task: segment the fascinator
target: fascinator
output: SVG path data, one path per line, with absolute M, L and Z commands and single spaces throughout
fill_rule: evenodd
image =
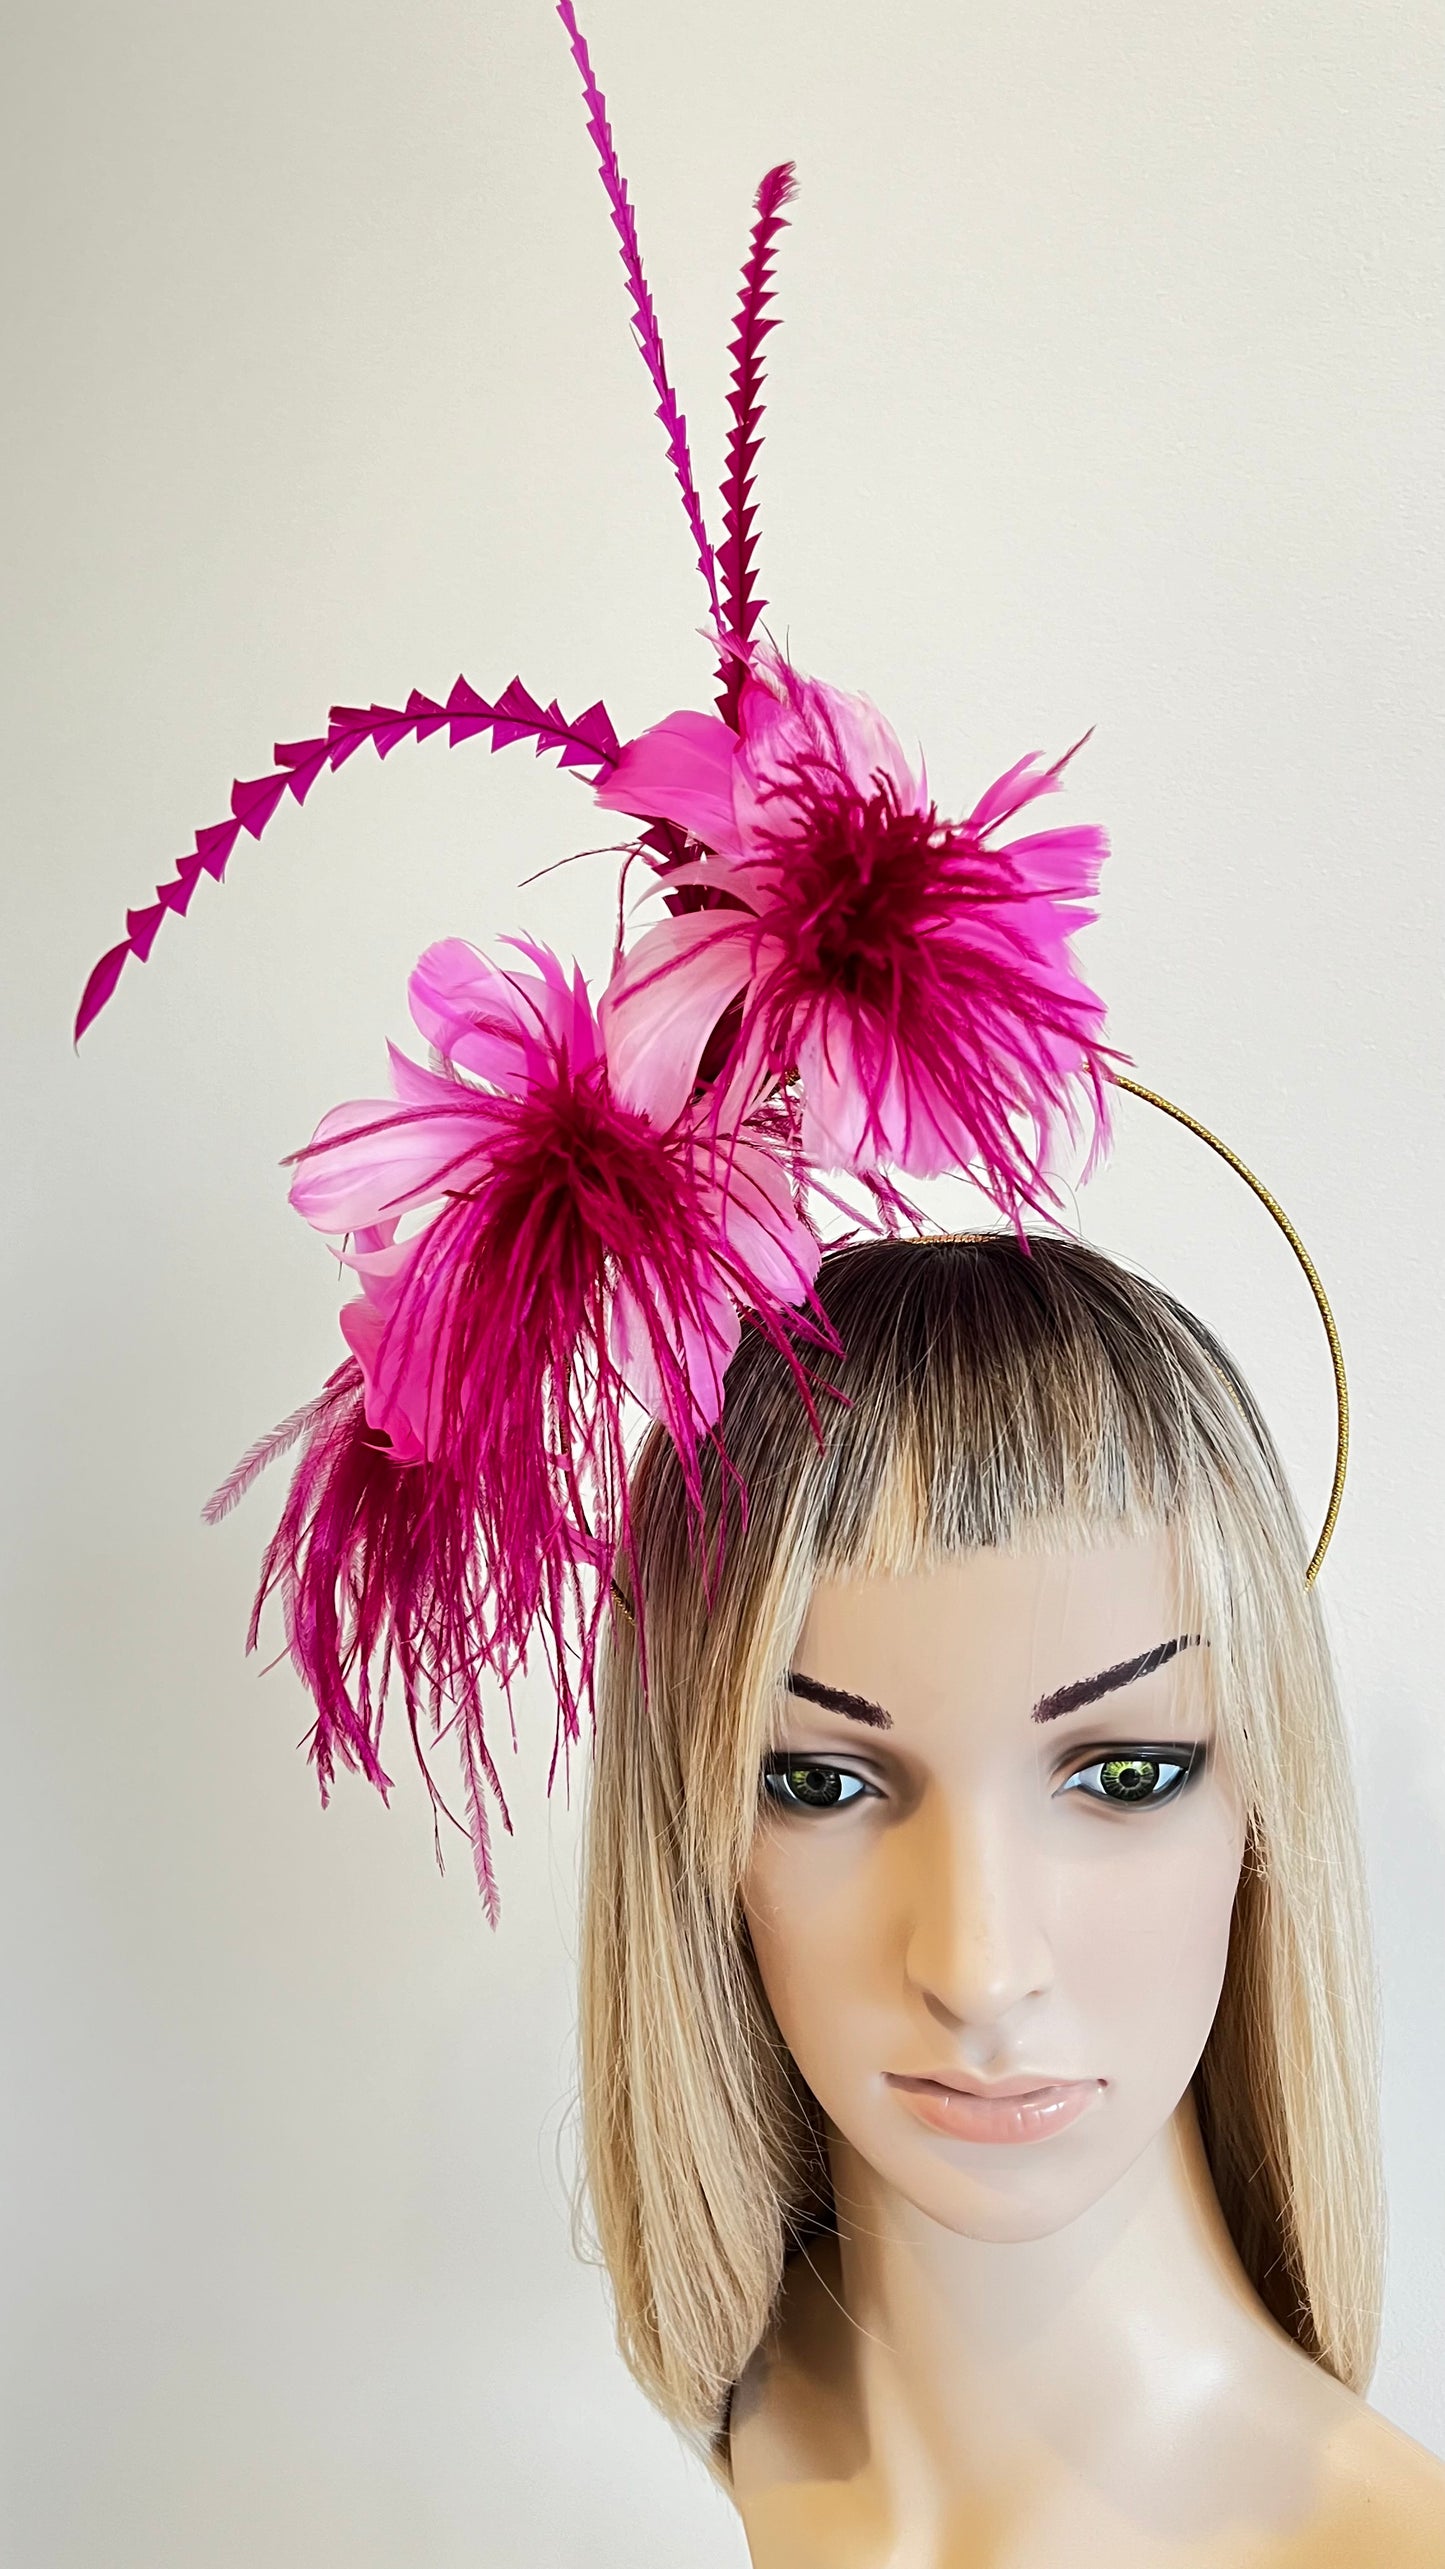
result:
M 814 1290 L 829 1209 L 890 1235 L 917 1222 L 906 1181 L 959 1171 L 979 1186 L 1026 1248 L 1024 1218 L 1056 1215 L 1060 1151 L 1085 1145 L 1088 1172 L 1109 1142 L 1112 1093 L 1126 1089 L 1186 1124 L 1237 1168 L 1285 1231 L 1310 1280 L 1334 1357 L 1339 1426 L 1336 1477 L 1311 1579 L 1335 1522 L 1347 1451 L 1344 1373 L 1324 1291 L 1284 1213 L 1237 1157 L 1194 1119 L 1127 1076 L 1071 942 L 1091 920 L 1107 839 L 1091 821 L 1045 821 L 1078 749 L 1022 755 L 958 819 L 940 813 L 924 771 L 870 700 L 802 672 L 763 626 L 754 495 L 776 256 L 795 189 L 791 163 L 771 168 L 758 187 L 734 316 L 719 543 L 709 535 L 603 98 L 570 0 L 559 0 L 666 448 L 704 590 L 715 700 L 674 710 L 624 743 L 600 701 L 571 714 L 514 679 L 490 698 L 459 677 L 444 699 L 414 691 L 402 706 L 333 706 L 325 731 L 277 744 L 269 771 L 233 784 L 228 816 L 204 828 L 89 976 L 77 1017 L 79 1037 L 206 879 L 220 882 L 237 847 L 368 743 L 385 759 L 403 740 L 531 744 L 630 825 L 610 975 L 600 989 L 530 933 L 486 952 L 452 937 L 427 949 L 409 979 L 409 1007 L 427 1058 L 390 1050 L 390 1094 L 337 1106 L 293 1159 L 292 1204 L 334 1244 L 357 1289 L 340 1314 L 346 1355 L 319 1393 L 250 1450 L 207 1507 L 219 1519 L 273 1460 L 294 1453 L 289 1497 L 265 1555 L 249 1638 L 273 1594 L 315 1712 L 308 1749 L 326 1800 L 339 1763 L 389 1792 L 380 1746 L 388 1696 L 398 1693 L 438 1817 L 454 1817 L 431 1768 L 437 1742 L 454 1740 L 477 1879 L 492 1919 L 498 1912 L 488 1806 L 512 1827 L 487 1731 L 488 1697 L 505 1704 L 529 1658 L 545 1661 L 559 1706 L 549 1782 L 590 1705 L 595 1658 L 618 1567 L 630 1561 L 629 1448 L 640 1422 L 659 1421 L 673 1441 L 702 1543 L 704 1447 L 718 1442 L 725 1371 L 745 1324 L 766 1334 L 815 1419 L 817 1350 L 845 1359 Z

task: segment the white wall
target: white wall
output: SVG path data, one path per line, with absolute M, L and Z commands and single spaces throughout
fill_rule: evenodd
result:
M 624 734 L 707 691 L 701 596 L 647 400 L 565 42 L 546 0 L 51 1 L 11 15 L 4 241 L 15 303 L 5 768 L 9 1189 L 5 1949 L 11 1977 L 6 2557 L 45 2569 L 387 2569 L 740 2562 L 737 2527 L 620 2369 L 597 2276 L 573 2264 L 567 2233 L 575 1815 L 541 1804 L 545 1704 L 517 1774 L 500 1935 L 487 1932 L 461 1857 L 439 1881 L 407 1758 L 390 1816 L 354 1782 L 323 1817 L 297 1744 L 307 1713 L 288 1668 L 260 1679 L 240 1643 L 279 1480 L 212 1534 L 197 1509 L 239 1450 L 334 1363 L 336 1286 L 323 1249 L 287 1209 L 278 1162 L 331 1103 L 374 1087 L 422 943 L 530 924 L 601 964 L 611 883 L 606 859 L 517 894 L 518 877 L 607 835 L 578 786 L 530 760 L 433 745 L 355 761 L 197 895 L 74 1058 L 67 1023 L 85 969 L 244 775 L 343 701 L 523 677 L 577 707 L 603 691 Z M 1360 1756 L 1386 1993 L 1393 2260 L 1378 2405 L 1445 2452 L 1445 2215 L 1438 2181 L 1445 1784 L 1438 1617 L 1441 1478 L 1437 482 L 1439 17 L 1419 0 L 958 5 L 958 0 L 587 0 L 586 11 L 707 488 L 719 460 L 724 323 L 756 178 L 787 152 L 800 162 L 763 471 L 766 593 L 802 664 L 871 692 L 927 754 L 946 809 L 1016 755 L 1097 725 L 1072 804 L 1113 827 L 1106 916 L 1087 952 L 1139 1071 L 1223 1129 L 1288 1201 L 1334 1292 L 1358 1402 L 1352 1487 L 1324 1582 Z M 1330 1379 L 1305 1286 L 1261 1212 L 1195 1145 L 1127 1105 L 1116 1163 L 1086 1203 L 1087 1231 L 1193 1300 L 1237 1350 L 1316 1512 L 1329 1477 Z

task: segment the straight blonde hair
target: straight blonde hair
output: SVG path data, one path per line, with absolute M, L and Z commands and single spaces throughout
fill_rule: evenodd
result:
M 1274 1446 L 1250 1393 L 1212 1334 L 1161 1290 L 1078 1243 L 1000 1234 L 955 1241 L 870 1242 L 825 1257 L 818 1293 L 846 1354 L 815 1361 L 816 1423 L 776 1351 L 749 1329 L 728 1371 L 720 1440 L 706 1456 L 706 1546 L 697 1545 L 671 1440 L 652 1430 L 635 1471 L 632 1595 L 619 1591 L 605 1650 L 585 1834 L 580 2001 L 583 2179 L 578 2234 L 607 2267 L 622 2357 L 643 2389 L 726 2486 L 730 2392 L 770 2324 L 789 2250 L 833 2221 L 822 2116 L 783 2046 L 752 1962 L 739 1897 L 758 1808 L 760 1761 L 778 1731 L 791 1652 L 818 1576 L 904 1574 L 978 1547 L 1097 1542 L 1166 1525 L 1174 1529 L 1191 1628 L 1208 1632 L 1215 1719 L 1245 1796 L 1249 1824 L 1222 1995 L 1193 2091 L 1224 2219 L 1262 2304 L 1315 2362 L 1358 2393 L 1367 2387 L 1377 2345 L 1384 2259 L 1377 2101 L 1377 1998 L 1352 1776 L 1303 1536 Z

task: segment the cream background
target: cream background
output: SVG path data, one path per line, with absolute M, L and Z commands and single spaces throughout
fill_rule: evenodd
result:
M 707 692 L 697 581 L 646 394 L 566 44 L 545 0 L 49 2 L 10 14 L 4 244 L 12 300 L 6 721 L 8 1121 L 6 1779 L 6 2559 L 52 2569 L 437 2569 L 740 2563 L 740 2533 L 615 2359 L 601 2286 L 567 2242 L 575 1813 L 540 1801 L 549 1712 L 534 1700 L 494 1939 L 458 1859 L 437 1879 L 419 1786 L 397 1743 L 392 1815 L 349 1779 L 324 1817 L 296 1743 L 307 1717 L 289 1670 L 260 1680 L 240 1642 L 279 1478 L 212 1534 L 198 1505 L 240 1450 L 337 1361 L 332 1270 L 287 1206 L 277 1163 L 334 1101 L 375 1088 L 413 957 L 432 936 L 530 927 L 603 962 L 608 861 L 516 893 L 518 877 L 608 835 L 573 779 L 475 746 L 361 755 L 168 926 L 75 1059 L 65 1029 L 86 968 L 243 775 L 342 701 L 523 677 L 575 709 L 602 692 L 624 734 Z M 1108 819 L 1117 846 L 1088 959 L 1139 1070 L 1222 1129 L 1288 1201 L 1335 1294 L 1357 1398 L 1357 1459 L 1325 1586 L 1359 1750 L 1386 1995 L 1393 2263 L 1377 2405 L 1445 2453 L 1440 2011 L 1445 1811 L 1438 1626 L 1441 1444 L 1437 490 L 1439 15 L 1410 1 L 966 6 L 936 0 L 588 0 L 586 14 L 707 492 L 718 468 L 724 331 L 754 183 L 772 159 L 798 158 L 763 473 L 764 587 L 802 665 L 871 692 L 928 758 L 945 809 L 1018 754 L 1097 725 L 1069 808 Z M 1329 1373 L 1305 1288 L 1262 1213 L 1194 1144 L 1126 1101 L 1116 1163 L 1088 1198 L 1088 1231 L 1195 1302 L 1245 1362 L 1315 1515 L 1329 1475 Z

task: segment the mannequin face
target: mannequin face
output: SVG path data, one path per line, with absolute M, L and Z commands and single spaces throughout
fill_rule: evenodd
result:
M 843 2139 L 920 2210 L 956 2232 L 999 2242 L 1045 2237 L 1098 2201 L 1164 2127 L 1187 2089 L 1216 2013 L 1245 1838 L 1244 1809 L 1215 1738 L 1204 1681 L 1207 1641 L 1190 1639 L 1180 1622 L 1172 1544 L 1164 1534 L 1030 1555 L 986 1550 L 910 1576 L 821 1581 L 791 1663 L 795 1674 L 887 1712 L 889 1728 L 791 1693 L 778 1753 L 770 1757 L 742 1899 L 761 1978 L 780 2030 L 806 2082 Z M 1075 2084 L 1052 2104 L 985 2107 L 997 2137 L 979 2137 L 977 2111 L 913 2080 Z M 1172 1644 L 1162 1663 L 1072 1703 L 1085 1684 Z

